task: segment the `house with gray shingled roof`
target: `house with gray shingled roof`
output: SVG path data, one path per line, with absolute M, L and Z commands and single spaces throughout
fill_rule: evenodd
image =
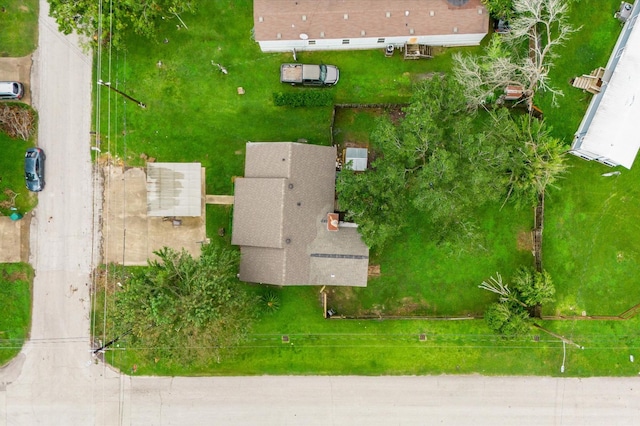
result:
M 254 37 L 263 52 L 274 52 L 324 50 L 382 49 L 390 45 L 401 48 L 405 43 L 437 46 L 457 46 L 478 45 L 489 31 L 489 16 L 481 0 L 392 0 L 254 0 Z
M 241 256 L 239 277 L 242 281 L 278 285 L 308 285 L 365 286 L 367 282 L 369 250 L 362 240 L 355 224 L 339 222 L 335 210 L 336 147 L 331 147 L 285 142 L 249 142 L 246 146 L 245 176 L 235 180 L 232 244 L 240 246 Z

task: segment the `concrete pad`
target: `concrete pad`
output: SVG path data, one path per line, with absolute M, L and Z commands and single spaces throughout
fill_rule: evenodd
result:
M 23 83 L 25 92 L 21 102 L 31 105 L 31 92 L 30 87 L 31 73 L 32 59 L 31 54 L 27 56 L 18 58 L 0 58 L 0 81 L 17 81 Z
M 29 233 L 31 216 L 28 215 L 17 221 L 13 221 L 7 216 L 0 216 L 0 263 L 7 263 L 28 262 L 29 254 Z
M 147 260 L 156 258 L 153 252 L 167 246 L 179 251 L 184 248 L 195 257 L 199 257 L 202 243 L 206 240 L 205 203 L 202 203 L 202 213 L 200 217 L 178 217 L 174 218 L 148 217 L 147 210 L 146 170 L 142 168 L 130 168 L 126 170 L 119 166 L 108 165 L 103 168 L 104 184 L 103 219 L 102 228 L 103 242 L 102 246 L 103 258 L 106 263 L 115 263 L 130 266 L 147 264 Z M 205 196 L 203 187 L 201 192 L 203 201 Z
M 234 196 L 228 195 L 206 195 L 206 204 L 229 205 L 233 205 L 234 203 Z

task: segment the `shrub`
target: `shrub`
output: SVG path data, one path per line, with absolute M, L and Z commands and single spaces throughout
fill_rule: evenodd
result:
M 262 304 L 266 312 L 270 313 L 274 313 L 279 309 L 280 305 L 280 299 L 278 295 L 272 291 L 269 291 L 261 297 Z
M 278 106 L 305 107 L 313 107 L 328 106 L 332 105 L 333 98 L 330 92 L 319 90 L 305 90 L 305 91 L 290 93 L 286 93 L 278 92 L 273 94 L 274 104 Z

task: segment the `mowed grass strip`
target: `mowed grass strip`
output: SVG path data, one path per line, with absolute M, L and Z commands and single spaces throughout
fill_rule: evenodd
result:
M 38 33 L 37 28 L 38 22 L 39 4 L 38 0 L 4 0 L 0 6 L 0 50 L 0 56 L 5 57 L 18 57 L 25 56 L 31 53 L 36 49 Z
M 22 263 L 14 263 L 12 264 L 0 264 L 0 311 L 3 315 L 0 315 L 0 366 L 5 364 L 19 352 L 29 333 L 31 306 L 31 288 L 33 276 L 33 270 L 30 265 Z

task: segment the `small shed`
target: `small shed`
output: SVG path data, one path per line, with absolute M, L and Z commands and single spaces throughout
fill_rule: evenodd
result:
M 345 165 L 351 162 L 350 166 L 351 170 L 358 171 L 366 171 L 368 164 L 368 150 L 365 148 L 359 148 L 349 147 L 345 149 L 345 154 L 344 163 Z
M 202 213 L 202 169 L 200 163 L 147 163 L 147 215 L 154 217 L 199 217 Z

